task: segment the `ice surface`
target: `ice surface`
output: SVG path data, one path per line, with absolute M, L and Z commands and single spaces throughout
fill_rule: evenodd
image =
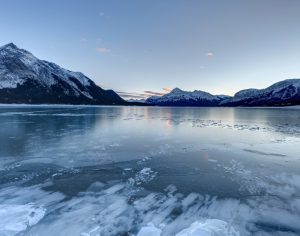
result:
M 136 235 L 139 236 L 160 236 L 162 231 L 158 228 L 157 228 L 151 223 L 150 223 L 146 226 L 142 227 L 138 234 Z
M 46 185 L 36 185 L 31 187 L 9 187 L 1 189 L 0 194 L 0 235 L 6 236 L 10 236 L 17 235 L 21 232 L 27 230 L 39 222 L 45 216 L 47 212 L 47 207 L 50 212 L 56 208 L 52 207 L 64 198 L 64 196 L 58 193 L 47 192 L 40 189 Z
M 42 186 L 22 187 L 13 187 L 2 189 L 0 193 L 0 199 L 2 203 L 1 219 L 6 219 L 1 222 L 0 235 L 4 235 L 10 230 L 8 235 L 13 235 L 24 230 L 30 235 L 121 235 L 127 232 L 140 236 L 153 235 L 169 236 L 173 235 L 182 236 L 193 236 L 198 235 L 208 236 L 273 235 L 267 233 L 269 228 L 280 235 L 280 228 L 289 231 L 290 235 L 297 235 L 300 231 L 299 223 L 300 219 L 300 200 L 298 195 L 300 184 L 300 176 L 274 176 L 273 182 L 264 183 L 265 189 L 269 193 L 269 197 L 250 197 L 242 201 L 235 199 L 225 199 L 194 193 L 185 196 L 177 192 L 173 185 L 168 187 L 165 193 L 157 193 L 153 192 L 137 198 L 132 198 L 137 191 L 132 191 L 137 187 L 124 183 L 119 183 L 112 185 L 100 183 L 95 183 L 86 191 L 68 200 L 60 201 L 63 196 L 55 195 L 41 189 Z M 29 199 L 33 200 L 32 204 L 25 204 Z M 43 221 L 38 223 L 42 217 Z
M 129 179 L 130 183 L 138 185 L 142 185 L 140 184 L 145 183 L 149 182 L 154 179 L 157 173 L 156 173 L 150 168 L 146 167 L 144 168 L 136 174 L 134 179 Z
M 175 235 L 178 236 L 240 236 L 239 232 L 238 232 L 232 227 L 225 222 L 217 219 L 208 219 L 203 222 L 201 222 L 197 221 L 191 224 L 188 228 L 184 229 Z
M 23 231 L 39 222 L 44 216 L 46 211 L 44 208 L 34 206 L 34 204 L 16 205 L 13 204 L 9 205 L 4 204 L 0 204 L 0 235 L 5 235 L 9 236 L 17 235 L 18 233 Z
M 286 109 L 280 112 L 270 109 L 268 119 L 248 122 L 239 117 L 249 118 L 249 113 L 260 119 L 266 113 L 260 113 L 255 110 L 247 111 L 243 109 L 226 110 L 230 115 L 224 115 L 224 110 L 204 109 L 187 110 L 164 108 L 149 108 L 145 110 L 138 108 L 101 107 L 43 106 L 13 106 L 0 113 L 1 124 L 0 149 L 1 182 L 0 189 L 0 235 L 55 235 L 90 236 L 141 235 L 154 234 L 162 236 L 187 235 L 218 235 L 221 231 L 224 236 L 273 236 L 300 235 L 300 178 L 297 167 L 299 163 L 299 126 L 297 119 L 299 112 L 289 118 Z M 228 119 L 221 119 L 216 116 L 210 117 L 215 111 Z M 272 120 L 275 115 L 281 120 Z M 284 125 L 287 119 L 290 125 Z

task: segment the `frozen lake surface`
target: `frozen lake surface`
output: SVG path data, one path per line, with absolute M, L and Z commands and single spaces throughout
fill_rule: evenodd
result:
M 300 107 L 276 108 L 184 108 L 84 106 L 9 106 L 1 105 L 0 113 L 0 236 L 21 235 L 124 236 L 136 235 L 141 236 L 189 236 L 300 235 Z

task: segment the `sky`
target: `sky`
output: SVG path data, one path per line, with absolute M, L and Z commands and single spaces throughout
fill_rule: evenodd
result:
M 139 98 L 148 95 L 165 93 L 176 87 L 189 91 L 202 90 L 215 94 L 223 94 L 232 95 L 239 90 L 247 88 L 263 88 L 281 80 L 292 78 L 300 78 L 300 1 L 296 0 L 142 0 L 53 0 L 49 1 L 31 0 L 0 0 L 0 46 L 12 42 L 18 46 L 31 52 L 39 58 L 53 62 L 67 69 L 82 72 L 104 89 L 113 89 L 126 98 L 131 97 Z

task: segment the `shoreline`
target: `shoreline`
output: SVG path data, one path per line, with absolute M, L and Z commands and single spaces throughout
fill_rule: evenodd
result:
M 122 105 L 105 104 L 101 105 L 85 104 L 15 104 L 17 103 L 11 104 L 6 104 L 0 103 L 0 108 L 3 107 L 124 107 L 129 107 L 127 106 L 134 107 L 149 107 L 170 108 L 251 108 L 255 109 L 260 108 L 270 108 L 268 109 L 277 108 L 293 108 L 300 109 L 300 105 L 296 105 L 278 106 L 163 106 L 147 104 L 142 104 L 138 105 L 134 104 Z

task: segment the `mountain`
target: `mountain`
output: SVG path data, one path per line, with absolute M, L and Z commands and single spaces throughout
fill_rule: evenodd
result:
M 213 95 L 209 93 L 202 91 L 196 90 L 192 92 L 184 91 L 178 88 L 175 88 L 169 93 L 162 96 L 155 96 L 149 97 L 146 101 L 146 103 L 155 105 L 168 106 L 218 106 L 220 102 L 226 99 L 228 99 L 231 97 L 224 95 Z
M 194 90 L 196 91 L 190 92 L 184 91 L 178 88 L 173 89 L 171 92 L 162 96 L 155 96 L 149 97 L 146 101 L 146 103 L 154 105 L 167 106 L 277 106 L 296 105 L 300 105 L 300 79 L 289 79 L 282 81 L 278 82 L 264 89 L 248 89 L 242 90 L 238 92 L 232 97 L 225 95 L 213 95 L 209 93 L 202 91 Z
M 53 63 L 39 59 L 27 51 L 19 48 L 12 43 L 0 47 L 0 103 L 16 103 L 39 104 L 124 104 L 126 103 L 119 95 L 112 90 L 105 90 L 96 85 L 94 82 L 80 72 L 73 72 L 65 69 Z
M 146 100 L 144 99 L 128 99 L 127 102 L 134 103 L 145 103 Z
M 242 90 L 238 92 L 231 98 L 224 100 L 219 104 L 222 106 L 270 106 L 293 105 L 300 105 L 300 79 L 289 79 L 282 81 L 278 82 L 264 89 L 250 89 Z
M 100 105 L 102 104 L 139 105 L 143 104 L 142 101 L 135 101 L 127 102 L 112 90 L 105 90 L 96 85 L 94 82 L 80 72 L 73 72 L 65 69 L 53 63 L 38 59 L 28 51 L 19 48 L 12 43 L 0 47 L 0 103 L 16 103 L 39 104 L 87 104 Z M 300 79 L 290 79 L 276 83 L 265 89 L 248 89 L 239 91 L 232 97 L 224 95 L 215 95 L 202 91 L 196 90 L 192 92 L 184 91 L 178 88 L 173 89 L 171 92 L 162 96 L 152 96 L 146 100 L 146 104 L 150 105 L 173 106 L 269 106 L 296 105 L 300 105 Z

